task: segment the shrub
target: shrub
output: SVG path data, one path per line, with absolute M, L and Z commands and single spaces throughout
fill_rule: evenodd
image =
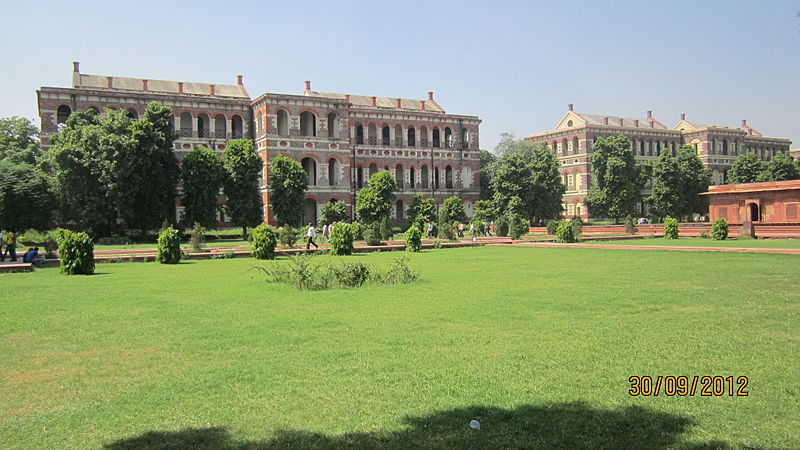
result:
M 663 227 L 664 225 L 664 237 L 668 239 L 677 239 L 679 235 L 679 227 L 677 219 L 668 216 L 664 218 Z
M 556 234 L 556 230 L 558 226 L 559 222 L 555 220 L 549 220 L 546 225 L 547 234 L 550 235 L 554 235 Z
M 420 276 L 417 272 L 412 270 L 408 265 L 408 257 L 399 257 L 390 263 L 389 269 L 385 272 L 375 271 L 372 272 L 371 280 L 375 283 L 380 284 L 392 284 L 409 283 L 415 281 Z
M 725 218 L 719 218 L 712 223 L 712 235 L 715 240 L 725 240 L 728 236 L 728 224 Z
M 556 241 L 560 243 L 572 243 L 577 242 L 577 234 L 575 231 L 575 226 L 574 222 L 566 220 L 562 220 L 557 227 L 556 232 Z
M 180 262 L 182 255 L 180 245 L 181 237 L 179 231 L 171 226 L 161 231 L 157 240 L 157 250 L 156 261 L 157 261 L 163 264 L 176 264 Z
M 88 234 L 82 232 L 78 233 L 67 230 L 59 230 L 61 238 L 59 245 L 59 254 L 61 269 L 61 273 L 69 275 L 76 275 L 81 274 L 90 275 L 94 273 L 95 269 L 95 264 L 93 252 L 94 245 Z
M 190 240 L 190 245 L 194 252 L 201 252 L 205 241 L 205 235 L 206 229 L 197 222 L 195 222 L 191 233 Z
M 312 256 L 305 254 L 299 254 L 289 258 L 287 264 L 283 265 L 276 263 L 269 266 L 256 266 L 255 269 L 259 270 L 266 274 L 271 281 L 290 285 L 301 290 L 317 290 L 329 288 L 331 277 L 329 272 L 320 271 L 318 267 L 312 266 Z
M 422 233 L 421 229 L 417 226 L 412 226 L 405 232 L 405 242 L 406 250 L 412 252 L 419 252 L 421 249 Z
M 632 235 L 637 233 L 638 231 L 634 218 L 632 216 L 628 215 L 625 219 L 625 230 L 626 234 Z
M 290 226 L 287 225 L 279 229 L 279 240 L 282 246 L 287 247 L 294 248 L 297 241 L 299 237 L 298 231 Z
M 393 237 L 393 232 L 390 226 L 386 217 L 384 217 L 380 223 L 380 235 L 382 239 L 388 241 Z
M 344 263 L 338 266 L 334 266 L 329 269 L 335 281 L 341 286 L 348 287 L 359 287 L 367 281 L 370 275 L 370 267 L 359 261 L 358 262 Z
M 373 246 L 380 245 L 381 241 L 380 225 L 378 222 L 374 222 L 366 226 L 364 233 L 364 239 L 367 245 Z
M 700 238 L 707 239 L 710 237 L 708 231 L 709 230 L 702 230 L 700 234 Z
M 580 216 L 575 216 L 571 219 L 571 223 L 573 224 L 573 230 L 574 232 L 576 237 L 580 236 L 582 233 L 582 228 L 584 223 Z
M 517 214 L 511 214 L 508 216 L 509 232 L 509 236 L 514 240 L 518 240 L 524 235 L 528 233 L 529 228 L 527 220 Z
M 455 232 L 453 227 L 451 223 L 447 222 L 440 222 L 442 223 L 437 223 L 438 231 L 437 235 L 439 239 L 450 240 L 455 240 Z
M 364 224 L 360 222 L 354 222 L 351 224 L 353 236 L 353 240 L 357 241 L 360 240 L 364 240 L 364 236 L 365 228 Z
M 509 229 L 509 225 L 508 220 L 505 216 L 499 216 L 495 222 L 495 235 L 504 237 L 508 236 Z
M 253 229 L 250 234 L 252 243 L 251 252 L 254 257 L 258 259 L 274 259 L 275 255 L 275 250 L 277 243 L 277 236 L 274 230 L 269 225 L 262 223 Z
M 475 220 L 470 223 L 471 238 L 472 237 L 474 238 L 484 236 L 484 232 L 483 225 L 482 221 L 478 220 Z
M 353 229 L 355 224 L 337 223 L 333 228 L 330 234 L 331 253 L 335 255 L 340 255 L 340 256 L 352 254 L 354 237 Z

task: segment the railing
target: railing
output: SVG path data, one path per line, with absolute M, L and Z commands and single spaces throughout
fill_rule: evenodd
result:
M 395 141 L 395 146 L 399 147 L 403 147 L 403 139 L 401 138 L 396 138 Z
M 408 140 L 408 147 L 415 147 L 415 138 L 414 140 L 413 138 Z
M 181 129 L 179 132 L 180 137 L 189 137 L 189 138 L 193 137 L 193 133 L 192 129 Z
M 382 145 L 385 146 L 389 146 L 390 144 L 390 139 L 388 137 L 384 137 L 382 140 Z
M 234 130 L 232 134 L 233 139 L 242 139 L 243 137 L 243 132 L 240 130 Z
M 369 145 L 377 145 L 377 137 L 370 136 L 368 139 Z
M 433 141 L 433 148 L 440 148 L 440 141 L 435 139 Z
M 226 139 L 226 132 L 224 131 L 215 131 L 214 134 L 214 138 L 219 139 Z
M 203 138 L 209 138 L 210 134 L 211 133 L 207 130 L 198 130 L 198 137 Z

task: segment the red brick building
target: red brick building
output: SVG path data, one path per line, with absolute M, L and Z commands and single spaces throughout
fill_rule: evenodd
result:
M 701 194 L 708 197 L 710 218 L 712 221 L 724 217 L 731 224 L 741 224 L 747 222 L 762 224 L 773 224 L 800 223 L 800 180 L 737 184 L 711 186 L 708 192 Z

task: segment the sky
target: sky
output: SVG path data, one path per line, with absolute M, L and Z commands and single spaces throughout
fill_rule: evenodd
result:
M 23 116 L 38 122 L 36 91 L 40 86 L 71 86 L 72 61 L 80 61 L 82 73 L 145 78 L 235 84 L 235 76 L 241 73 L 252 99 L 266 92 L 302 94 L 305 80 L 311 80 L 315 91 L 423 99 L 429 90 L 447 112 L 481 117 L 480 148 L 493 149 L 503 132 L 513 132 L 519 137 L 553 129 L 573 103 L 576 112 L 644 118 L 648 109 L 666 126 L 673 127 L 685 112 L 689 121 L 738 127 L 742 118 L 766 136 L 792 139 L 792 148 L 800 148 L 800 16 L 800 1 L 519 1 L 315 1 L 251 2 L 86 0 L 79 2 L 50 1 L 8 2 L 0 7 L 0 42 L 4 43 L 0 59 L 0 78 L 3 88 L 0 117 Z

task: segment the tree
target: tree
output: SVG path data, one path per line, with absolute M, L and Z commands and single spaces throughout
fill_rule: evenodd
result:
M 412 198 L 411 202 L 407 210 L 407 216 L 413 221 L 420 221 L 425 223 L 434 221 L 435 217 L 435 201 L 431 198 L 423 198 L 422 194 L 415 194 Z
M 492 205 L 492 202 L 488 200 L 479 200 L 475 202 L 473 209 L 473 215 L 472 217 L 473 221 L 485 222 L 486 221 L 492 221 L 496 217 L 496 213 Z
M 42 154 L 38 146 L 38 140 L 39 130 L 26 118 L 13 116 L 9 118 L 0 118 L 0 160 L 8 160 L 18 163 L 38 164 L 37 163 Z
M 738 157 L 731 168 L 728 172 L 727 182 L 731 184 L 745 183 L 749 183 L 767 181 L 767 168 L 765 163 L 753 152 L 748 152 Z
M 216 228 L 218 206 L 218 197 L 224 178 L 224 168 L 221 161 L 217 156 L 214 151 L 203 146 L 195 146 L 184 158 L 182 168 L 183 190 L 182 204 L 184 208 L 184 214 L 180 221 L 184 224 L 191 224 L 195 222 L 207 228 Z
M 766 170 L 766 181 L 780 181 L 800 179 L 800 168 L 797 163 L 792 160 L 786 153 L 778 153 L 767 163 Z
M 330 202 L 324 203 L 321 207 L 320 222 L 323 224 L 331 224 L 337 222 L 344 222 L 349 218 L 347 213 L 345 201 L 336 200 Z
M 590 158 L 595 176 L 595 182 L 590 189 L 585 201 L 588 208 L 593 216 L 600 216 L 613 217 L 615 221 L 622 217 L 633 214 L 635 205 L 641 198 L 641 190 L 650 173 L 648 166 L 637 168 L 631 149 L 630 142 L 623 134 L 615 136 L 597 137 L 593 145 L 594 150 Z
M 480 200 L 488 200 L 492 198 L 493 192 L 491 188 L 491 179 L 493 166 L 497 158 L 494 154 L 486 150 L 480 150 L 480 159 L 479 180 L 481 193 L 480 194 Z
M 356 198 L 356 210 L 359 217 L 362 221 L 368 224 L 378 221 L 384 217 L 388 217 L 396 199 L 395 193 L 398 189 L 395 180 L 388 171 L 384 170 L 376 173 L 371 176 L 368 182 L 368 187 L 359 191 Z
M 247 227 L 254 227 L 263 222 L 263 208 L 259 184 L 259 179 L 263 166 L 263 162 L 257 153 L 252 140 L 246 139 L 238 139 L 229 141 L 223 153 L 223 164 L 226 174 L 223 184 L 225 196 L 225 211 L 233 225 L 242 227 L 242 236 L 247 236 Z
M 461 199 L 457 196 L 452 196 L 444 200 L 441 210 L 446 221 L 450 224 L 457 222 L 461 223 L 466 222 L 467 219 Z
M 708 198 L 699 194 L 707 191 L 711 181 L 711 171 L 704 166 L 697 153 L 693 147 L 689 145 L 684 145 L 678 153 L 677 161 L 683 178 L 683 191 L 685 198 L 684 208 L 680 211 L 682 215 L 687 216 L 691 219 L 694 214 L 704 214 L 708 212 Z
M 653 173 L 655 181 L 651 196 L 647 200 L 653 214 L 660 218 L 667 216 L 680 217 L 682 212 L 686 209 L 685 204 L 687 199 L 684 189 L 684 178 L 677 160 L 668 149 L 662 149 L 660 156 L 653 168 Z
M 284 225 L 299 226 L 302 218 L 304 195 L 308 185 L 306 174 L 300 163 L 286 156 L 278 155 L 270 161 L 269 181 L 270 185 L 270 202 L 278 223 Z

